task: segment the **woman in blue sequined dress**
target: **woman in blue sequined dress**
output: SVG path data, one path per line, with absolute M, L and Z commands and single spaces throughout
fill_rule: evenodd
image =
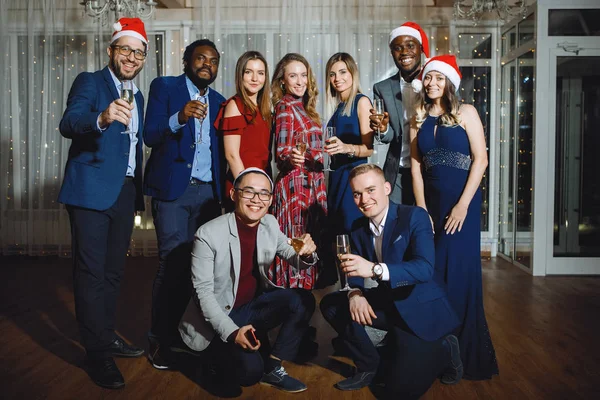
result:
M 455 333 L 459 340 L 465 378 L 474 380 L 489 379 L 498 373 L 496 358 L 485 316 L 483 304 L 480 246 L 480 218 L 482 197 L 479 186 L 488 163 L 483 126 L 476 109 L 472 105 L 460 104 L 455 93 L 459 86 L 461 77 L 454 56 L 444 56 L 433 57 L 425 65 L 421 76 L 423 84 L 421 105 L 417 109 L 411 133 L 411 148 L 413 187 L 417 205 L 423 207 L 430 213 L 435 234 L 436 270 L 442 264 L 450 302 L 462 323 Z
M 328 109 L 328 114 L 332 115 L 328 122 L 327 126 L 335 127 L 335 135 L 324 148 L 331 157 L 331 171 L 329 175 L 329 180 L 327 197 L 328 205 L 328 213 L 332 237 L 338 234 L 349 233 L 354 221 L 363 216 L 354 203 L 352 192 L 348 182 L 348 174 L 355 166 L 365 163 L 373 151 L 373 133 L 369 125 L 370 110 L 372 105 L 368 97 L 361 93 L 357 63 L 348 53 L 335 53 L 328 61 L 326 65 L 327 82 L 326 93 L 326 105 Z

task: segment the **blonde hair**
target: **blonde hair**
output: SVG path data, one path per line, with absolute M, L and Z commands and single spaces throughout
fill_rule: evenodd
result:
M 358 93 L 362 93 L 360 85 L 360 80 L 358 71 L 358 67 L 352 56 L 347 53 L 339 52 L 330 57 L 326 65 L 326 74 L 325 81 L 327 82 L 326 87 L 326 104 L 327 114 L 329 117 L 333 115 L 337 107 L 342 100 L 340 94 L 336 91 L 331 82 L 329 77 L 332 66 L 339 61 L 344 62 L 353 80 L 350 94 L 346 102 L 341 115 L 348 116 L 351 114 L 354 101 Z
M 460 105 L 458 97 L 456 93 L 454 84 L 444 75 L 445 79 L 445 84 L 443 94 L 441 100 L 441 105 L 444 112 L 439 118 L 439 121 L 442 126 L 455 126 L 461 124 L 461 119 L 459 115 L 459 111 Z M 420 128 L 427 117 L 432 106 L 432 100 L 427 95 L 424 86 L 418 96 L 419 97 L 418 106 L 416 107 L 415 118 L 417 127 Z
M 320 125 L 321 123 L 320 117 L 316 109 L 317 99 L 319 92 L 314 74 L 307 60 L 302 55 L 295 53 L 287 53 L 276 65 L 271 83 L 272 91 L 272 97 L 271 101 L 274 107 L 282 98 L 285 94 L 283 83 L 285 71 L 285 67 L 292 62 L 296 61 L 301 63 L 307 68 L 307 88 L 302 98 L 302 102 L 305 110 L 310 119 Z
M 349 182 L 357 176 L 373 171 L 385 181 L 385 176 L 383 170 L 378 165 L 370 163 L 361 164 L 353 168 L 350 172 L 348 178 Z
M 271 114 L 270 96 L 271 92 L 270 85 L 268 78 L 269 75 L 267 62 L 261 53 L 257 51 L 246 51 L 238 60 L 236 66 L 235 78 L 236 93 L 242 100 L 244 106 L 252 112 L 253 118 L 253 122 L 258 109 L 269 127 L 270 126 L 271 120 Z M 265 68 L 265 81 L 263 86 L 258 93 L 257 98 L 257 105 L 254 105 L 250 99 L 243 85 L 244 74 L 247 64 L 250 60 L 258 60 L 262 62 Z M 243 110 L 239 111 L 243 114 Z

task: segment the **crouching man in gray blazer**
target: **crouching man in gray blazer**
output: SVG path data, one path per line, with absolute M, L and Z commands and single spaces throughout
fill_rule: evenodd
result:
M 257 168 L 247 168 L 237 177 L 230 195 L 235 204 L 234 212 L 223 215 L 201 226 L 196 233 L 193 247 L 191 271 L 193 285 L 195 290 L 180 324 L 179 329 L 183 341 L 188 347 L 209 359 L 222 361 L 216 368 L 226 372 L 227 384 L 250 386 L 258 382 L 292 393 L 304 391 L 306 387 L 302 382 L 289 376 L 282 365 L 282 360 L 293 360 L 296 356 L 300 342 L 315 308 L 315 301 L 310 291 L 278 288 L 269 281 L 267 272 L 276 255 L 292 263 L 298 263 L 298 268 L 305 268 L 317 262 L 316 247 L 309 234 L 302 235 L 303 244 L 297 255 L 288 238 L 281 232 L 275 217 L 266 214 L 272 202 L 273 183 L 265 172 Z M 271 349 L 266 333 L 277 326 L 282 326 Z

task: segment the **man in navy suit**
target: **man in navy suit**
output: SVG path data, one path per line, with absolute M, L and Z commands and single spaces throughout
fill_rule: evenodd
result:
M 443 271 L 435 271 L 433 233 L 427 212 L 419 207 L 399 205 L 388 200 L 392 185 L 385 181 L 382 169 L 371 163 L 353 168 L 349 176 L 355 202 L 365 217 L 357 220 L 351 233 L 352 254 L 340 256 L 340 268 L 347 274 L 350 285 L 353 289 L 329 294 L 322 299 L 320 306 L 323 315 L 341 337 L 344 347 L 356 365 L 356 374 L 335 384 L 339 390 L 357 390 L 370 384 L 377 374 L 384 383 L 384 398 L 417 399 L 426 392 L 436 378 L 447 371 L 453 375 L 444 383 L 456 383 L 463 376 L 457 338 L 449 334 L 459 322 L 448 301 L 443 280 Z M 384 351 L 380 354 L 365 332 L 366 324 L 388 332 Z M 376 288 L 364 289 L 364 278 L 376 279 L 379 284 Z
M 190 273 L 191 248 L 195 232 L 204 223 L 220 215 L 222 188 L 225 164 L 223 152 L 222 137 L 217 137 L 214 122 L 224 97 L 208 86 L 217 78 L 220 56 L 214 43 L 206 38 L 192 43 L 186 48 L 183 56 L 184 74 L 177 77 L 160 77 L 151 82 L 144 135 L 144 142 L 152 151 L 145 170 L 144 193 L 152 197 L 152 210 L 158 243 L 159 265 L 152 289 L 152 318 L 150 331 L 148 335 L 150 344 L 149 358 L 153 366 L 159 369 L 169 369 L 172 365 L 171 347 L 177 349 L 176 342 L 180 341 L 177 329 L 192 292 Z
M 143 355 L 142 349 L 128 345 L 115 332 L 115 315 L 117 298 L 132 230 L 135 211 L 144 209 L 142 190 L 142 161 L 143 95 L 133 84 L 134 101 L 130 104 L 120 97 L 122 82 L 133 80 L 144 66 L 148 42 L 143 23 L 137 18 L 122 18 L 115 24 L 111 44 L 107 49 L 109 64 L 104 69 L 91 73 L 85 72 L 78 75 L 68 96 L 67 107 L 59 126 L 61 134 L 72 141 L 58 201 L 66 205 L 71 224 L 75 307 L 82 343 L 86 351 L 86 369 L 95 383 L 103 387 L 115 389 L 124 386 L 124 380 L 112 357 L 135 357 Z

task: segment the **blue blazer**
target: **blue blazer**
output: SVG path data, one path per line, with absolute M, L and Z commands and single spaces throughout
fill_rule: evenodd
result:
M 186 103 L 191 101 L 186 83 L 185 74 L 175 77 L 160 77 L 153 80 L 150 87 L 144 135 L 144 143 L 152 149 L 150 157 L 146 165 L 144 187 L 144 193 L 157 199 L 167 201 L 174 200 L 181 196 L 189 184 L 195 152 L 195 124 L 194 119 L 190 118 L 185 126 L 175 133 L 171 132 L 169 125 L 169 118 L 174 114 L 182 110 Z M 210 110 L 210 133 L 213 185 L 213 189 L 221 202 L 222 190 L 225 173 L 225 161 L 222 136 L 218 136 L 214 124 L 219 108 L 225 100 L 221 94 L 211 89 L 208 98 Z
M 378 290 L 384 290 L 393 302 L 400 315 L 417 336 L 428 341 L 436 340 L 449 333 L 460 323 L 448 300 L 443 278 L 444 272 L 435 270 L 435 254 L 433 234 L 428 214 L 420 207 L 400 205 L 390 202 L 383 237 L 381 262 L 386 263 L 390 274 L 390 280 L 380 283 Z M 369 220 L 365 217 L 357 220 L 351 233 L 353 252 L 368 260 L 376 260 L 372 233 L 369 227 Z M 363 278 L 349 278 L 350 286 L 363 288 Z
M 100 71 L 80 73 L 76 78 L 68 95 L 67 106 L 59 126 L 61 135 L 72 140 L 58 201 L 65 204 L 97 210 L 106 210 L 115 203 L 123 185 L 128 165 L 130 146 L 130 137 L 121 133 L 127 128 L 123 123 L 112 122 L 105 131 L 100 131 L 97 127 L 97 118 L 112 102 L 120 97 L 108 68 L 106 67 Z M 136 152 L 136 165 L 134 181 L 136 188 L 136 210 L 144 210 L 144 203 L 142 189 L 142 142 L 144 98 L 140 90 L 135 96 L 139 118 Z

